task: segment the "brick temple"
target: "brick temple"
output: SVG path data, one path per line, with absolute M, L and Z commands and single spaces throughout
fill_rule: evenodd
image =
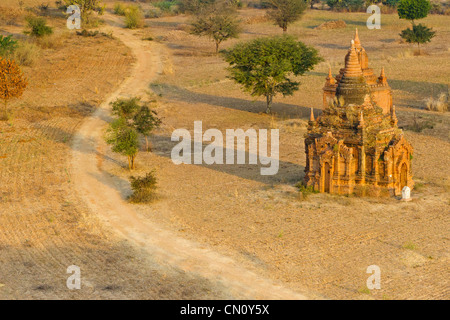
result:
M 357 32 L 345 59 L 345 67 L 341 69 L 336 77 L 332 76 L 330 68 L 323 91 L 323 113 L 315 120 L 312 108 L 305 141 L 306 156 L 305 183 L 318 191 L 341 194 L 351 194 L 359 187 L 371 186 L 375 189 L 384 189 L 395 195 L 400 195 L 404 185 L 413 188 L 411 162 L 413 149 L 397 126 L 397 120 L 392 98 L 392 93 L 383 68 L 378 78 L 369 66 L 368 56 L 360 41 Z

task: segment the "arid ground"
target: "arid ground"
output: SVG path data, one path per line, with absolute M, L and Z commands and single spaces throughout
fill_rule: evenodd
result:
M 383 14 L 381 30 L 368 30 L 365 25 L 368 14 L 310 10 L 287 31 L 306 44 L 316 47 L 325 61 L 300 79 L 300 88 L 292 97 L 275 97 L 274 115 L 264 115 L 265 101 L 252 98 L 227 77 L 226 64 L 208 39 L 195 37 L 186 32 L 190 17 L 182 15 L 146 20 L 147 28 L 132 30 L 123 29 L 122 18 L 110 13 L 114 2 L 106 2 L 108 9 L 99 28 L 104 33 L 93 37 L 80 37 L 64 29 L 65 17 L 56 13 L 48 19 L 56 29 L 51 45 L 43 48 L 37 64 L 22 68 L 30 82 L 23 97 L 11 103 L 12 120 L 0 122 L 0 298 L 153 299 L 269 298 L 394 299 L 449 299 L 449 177 L 447 169 L 450 157 L 449 114 L 424 110 L 425 99 L 447 93 L 450 76 L 450 16 L 431 15 L 422 21 L 437 31 L 436 37 L 424 47 L 422 55 L 414 55 L 415 47 L 400 42 L 399 32 L 409 24 L 394 14 Z M 383 65 L 392 90 L 400 125 L 414 148 L 413 170 L 416 187 L 412 192 L 413 202 L 402 202 L 393 197 L 382 198 L 313 194 L 304 200 L 294 186 L 304 175 L 305 158 L 303 138 L 311 106 L 318 115 L 322 106 L 322 89 L 329 65 L 335 75 L 342 66 L 356 27 L 369 57 L 369 65 L 378 73 Z M 203 121 L 203 129 L 276 128 L 280 130 L 280 170 L 276 176 L 261 176 L 258 165 L 174 165 L 169 157 L 174 144 L 170 138 L 174 129 L 185 128 L 192 131 L 196 120 Z M 151 100 L 164 123 L 151 138 L 152 152 L 139 152 L 135 172 L 128 172 L 125 158 L 114 153 L 103 143 L 103 133 L 109 120 L 108 103 L 117 97 L 135 95 Z M 283 33 L 265 18 L 263 10 L 243 9 L 240 13 L 244 30 L 240 38 L 222 43 L 225 50 L 239 41 Z M 126 200 L 130 192 L 128 176 L 144 174 L 154 168 L 158 179 L 158 201 L 148 205 L 131 205 Z M 66 267 L 76 265 L 82 269 L 82 289 L 71 291 L 66 288 Z M 367 267 L 375 264 L 381 268 L 381 290 L 366 289 Z M 0 25 L 0 33 L 23 36 L 24 22 L 19 18 L 16 23 Z M 319 30 L 313 28 L 325 21 L 343 19 L 347 25 L 345 29 Z M 18 7 L 13 0 L 6 0 L 0 7 Z M 25 5 L 38 4 L 30 0 Z

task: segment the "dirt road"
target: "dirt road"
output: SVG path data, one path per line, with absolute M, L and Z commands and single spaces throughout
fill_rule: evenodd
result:
M 87 118 L 74 138 L 73 143 L 73 155 L 72 166 L 74 181 L 80 195 L 88 205 L 90 209 L 100 217 L 108 227 L 116 231 L 123 237 L 142 249 L 154 260 L 163 265 L 176 267 L 188 272 L 193 273 L 222 284 L 231 294 L 236 299 L 306 299 L 306 295 L 285 288 L 268 279 L 264 279 L 252 272 L 247 270 L 231 259 L 197 243 L 180 238 L 170 230 L 165 230 L 148 219 L 137 214 L 124 200 L 127 190 L 119 190 L 112 177 L 106 173 L 102 171 L 103 154 L 106 147 L 103 138 L 105 128 L 110 118 L 110 102 L 121 96 L 128 96 L 143 95 L 148 88 L 150 83 L 155 80 L 162 71 L 163 67 L 160 57 L 160 52 L 165 49 L 159 43 L 143 41 L 130 31 L 117 26 L 113 26 L 114 35 L 131 48 L 136 59 L 132 75 L 124 81 L 117 91 L 106 99 L 91 117 Z M 308 294 L 309 299 L 313 296 Z

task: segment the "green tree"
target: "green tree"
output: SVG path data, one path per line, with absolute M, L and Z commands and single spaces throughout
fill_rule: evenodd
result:
M 415 25 L 415 23 L 412 27 L 412 29 L 408 28 L 404 30 L 400 33 L 400 35 L 406 42 L 411 43 L 417 43 L 419 52 L 420 55 L 420 44 L 423 44 L 431 41 L 431 39 L 435 36 L 435 32 L 430 28 L 426 27 L 425 25 L 421 24 Z
M 301 16 L 307 7 L 307 1 L 303 0 L 269 0 L 273 8 L 267 12 L 268 17 L 286 33 L 288 25 L 300 19 Z
M 298 89 L 300 83 L 291 79 L 292 76 L 297 76 L 302 75 L 306 72 L 313 69 L 316 64 L 323 60 L 319 55 L 316 49 L 297 41 L 291 36 L 284 35 L 270 38 L 260 38 L 247 42 L 238 44 L 230 50 L 225 52 L 225 60 L 231 65 L 228 69 L 231 74 L 230 78 L 234 80 L 243 87 L 245 91 L 250 92 L 252 96 L 265 96 L 267 105 L 266 112 L 270 114 L 273 97 L 280 93 L 284 96 L 291 95 Z
M 122 118 L 118 118 L 112 122 L 107 130 L 106 137 L 106 142 L 112 146 L 112 151 L 118 153 L 122 155 L 127 156 L 129 169 L 131 170 L 135 168 L 135 159 L 137 155 L 139 148 L 138 133 L 134 127 L 128 123 L 126 119 Z
M 414 24 L 414 20 L 425 18 L 428 14 L 431 8 L 430 0 L 400 0 L 400 1 L 397 7 L 398 14 L 400 19 L 404 19 L 411 20 L 412 24 Z
M 143 105 L 139 110 L 133 117 L 135 127 L 138 133 L 144 135 L 146 142 L 146 147 L 147 153 L 149 150 L 149 146 L 148 137 L 155 128 L 159 127 L 161 123 L 161 119 L 158 118 L 156 111 L 152 110 L 146 105 Z
M 218 53 L 219 47 L 222 42 L 232 38 L 237 38 L 242 29 L 236 16 L 236 11 L 229 7 L 219 6 L 200 12 L 191 24 L 191 33 L 200 36 L 206 36 L 212 39 L 215 44 L 215 52 Z
M 140 107 L 140 99 L 136 97 L 135 97 L 127 99 L 121 98 L 111 103 L 112 107 L 112 114 L 118 117 L 121 117 L 127 120 L 131 120 L 134 116 L 137 111 Z
M 161 119 L 157 118 L 157 112 L 150 109 L 146 103 L 142 103 L 140 98 L 134 97 L 133 98 L 123 99 L 118 99 L 111 103 L 112 107 L 112 114 L 120 118 L 125 119 L 127 123 L 135 128 L 137 132 L 145 137 L 146 143 L 146 150 L 149 151 L 149 146 L 148 137 L 155 128 L 159 127 L 161 123 Z

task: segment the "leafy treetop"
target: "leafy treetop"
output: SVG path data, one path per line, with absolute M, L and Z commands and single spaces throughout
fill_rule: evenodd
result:
M 323 60 L 319 55 L 316 49 L 297 41 L 291 36 L 283 36 L 264 38 L 259 38 L 252 41 L 238 44 L 233 48 L 225 52 L 225 59 L 231 66 L 227 69 L 231 72 L 231 78 L 243 86 L 244 90 L 251 93 L 252 96 L 265 96 L 267 105 L 266 113 L 271 111 L 272 98 L 280 92 L 283 96 L 292 95 L 294 91 L 298 89 L 300 83 L 290 78 L 296 76 L 302 75 L 306 72 L 313 69 L 316 64 Z
M 414 20 L 425 18 L 428 14 L 431 8 L 431 4 L 429 0 L 400 0 L 397 8 L 398 14 L 400 19 L 404 19 L 411 20 L 414 25 Z

